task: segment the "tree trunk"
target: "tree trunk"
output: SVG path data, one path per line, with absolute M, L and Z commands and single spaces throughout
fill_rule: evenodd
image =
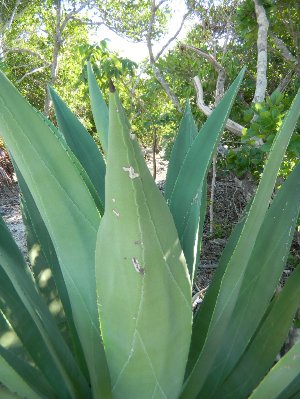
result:
M 50 69 L 50 77 L 49 84 L 54 85 L 57 79 L 58 73 L 58 66 L 59 54 L 61 47 L 62 40 L 61 33 L 61 0 L 57 0 L 56 17 L 56 24 L 55 31 L 53 36 L 54 44 L 53 43 L 52 59 Z M 44 113 L 48 118 L 50 114 L 51 104 L 51 99 L 50 94 L 47 87 L 46 89 L 46 96 L 44 106 Z
M 258 49 L 257 60 L 257 69 L 256 88 L 253 100 L 254 103 L 260 102 L 264 101 L 267 87 L 267 42 L 269 23 L 264 7 L 261 5 L 260 0 L 254 0 L 255 10 L 258 26 L 257 51 Z

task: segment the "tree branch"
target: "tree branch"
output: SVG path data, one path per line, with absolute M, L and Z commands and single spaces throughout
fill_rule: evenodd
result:
M 168 0 L 160 0 L 158 4 L 156 6 L 155 1 L 155 0 L 154 1 L 154 10 L 155 12 L 159 9 L 161 5 L 167 1 Z
M 293 55 L 285 44 L 282 39 L 278 38 L 275 34 L 271 32 L 270 35 L 271 39 L 272 38 L 277 49 L 286 60 L 295 63 L 297 63 L 297 58 Z
M 146 37 L 149 56 L 149 60 L 154 74 L 156 78 L 163 88 L 171 100 L 173 104 L 179 112 L 182 112 L 182 109 L 180 105 L 179 101 L 174 93 L 169 86 L 167 82 L 160 71 L 156 66 L 155 63 L 158 59 L 154 57 L 151 39 L 152 35 L 156 12 L 161 5 L 166 1 L 162 0 L 156 5 L 155 0 L 152 0 L 152 7 L 151 14 L 148 26 L 147 39 Z
M 286 76 L 281 80 L 279 84 L 275 90 L 276 91 L 284 92 L 286 88 L 289 84 L 292 79 L 296 69 L 295 67 L 291 69 L 290 69 Z
M 89 0 L 85 2 L 84 2 L 81 6 L 68 13 L 61 24 L 60 28 L 60 32 L 63 32 L 67 24 L 73 17 L 74 16 L 84 9 L 85 7 L 89 5 L 90 1 Z
M 30 3 L 28 1 L 28 4 L 22 9 L 18 12 L 17 11 L 22 2 L 22 0 L 16 0 L 15 6 L 9 19 L 0 29 L 2 34 L 3 34 L 5 30 L 9 30 L 10 29 L 12 24 L 16 19 L 21 17 L 25 12 Z M 3 22 L 3 20 L 0 16 L 0 20 L 2 24 Z
M 17 10 L 21 2 L 21 0 L 16 0 L 16 2 L 10 18 L 6 24 L 5 25 L 5 30 L 9 30 L 10 29 L 13 22 L 16 16 L 17 12 Z
M 17 83 L 20 83 L 22 81 L 27 77 L 33 74 L 41 71 L 47 67 L 46 65 L 43 66 L 35 68 L 30 71 L 26 72 L 21 78 L 17 80 Z
M 157 61 L 160 56 L 162 55 L 165 50 L 170 44 L 171 42 L 175 40 L 181 31 L 185 21 L 188 16 L 189 16 L 190 12 L 189 10 L 188 12 L 184 14 L 180 25 L 178 29 L 172 37 L 170 38 L 156 55 L 155 57 L 155 61 Z
M 225 69 L 223 67 L 216 59 L 213 55 L 207 53 L 200 49 L 190 45 L 184 44 L 180 44 L 180 48 L 183 50 L 187 50 L 187 49 L 191 50 L 201 57 L 205 59 L 214 67 L 217 72 L 221 71 L 225 73 Z
M 30 49 L 24 48 L 6 48 L 4 52 L 5 53 L 26 53 L 36 58 L 37 58 L 42 61 L 45 65 L 50 66 L 50 62 L 49 62 L 42 57 L 39 53 Z
M 195 76 L 193 80 L 197 95 L 197 105 L 202 112 L 207 116 L 209 116 L 213 111 L 213 109 L 206 105 L 204 101 L 203 92 L 203 88 L 200 80 L 198 76 Z M 235 122 L 230 119 L 228 119 L 225 126 L 229 131 L 238 136 L 241 136 L 244 128 L 243 126 Z

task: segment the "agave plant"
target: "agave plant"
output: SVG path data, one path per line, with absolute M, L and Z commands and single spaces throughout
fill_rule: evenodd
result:
M 296 268 L 281 292 L 276 295 L 276 287 L 286 262 L 299 211 L 300 197 L 300 165 L 296 167 L 273 199 L 273 193 L 279 168 L 299 115 L 300 92 L 296 97 L 275 140 L 256 194 L 230 236 L 209 289 L 197 313 L 192 315 L 192 286 L 198 263 L 206 203 L 206 178 L 208 169 L 244 74 L 243 69 L 199 133 L 187 104 L 169 164 L 164 197 L 157 188 L 149 172 L 113 85 L 110 90 L 109 111 L 91 69 L 88 65 L 89 85 L 93 114 L 104 153 L 104 158 L 89 134 L 55 92 L 51 89 L 58 124 L 57 128 L 30 106 L 4 76 L 0 75 L 0 130 L 14 163 L 22 196 L 23 215 L 27 230 L 30 264 L 26 262 L 3 221 L 0 225 L 0 364 L 1 398 L 56 399 L 142 399 L 248 398 L 254 399 L 295 398 L 300 397 L 300 342 L 272 367 L 292 323 L 300 299 L 300 267 Z

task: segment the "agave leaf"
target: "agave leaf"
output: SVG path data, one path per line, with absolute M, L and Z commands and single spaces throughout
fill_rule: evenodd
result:
M 5 387 L 0 387 L 0 395 L 1 399 L 21 399 L 19 398 L 23 399 L 21 397 L 14 393 L 9 392 Z M 43 399 L 39 397 L 38 397 L 38 399 Z
M 169 162 L 165 186 L 165 198 L 169 199 L 173 190 L 179 174 L 188 152 L 198 132 L 191 110 L 190 104 L 187 100 L 185 109 L 175 141 L 172 150 Z
M 181 398 L 193 399 L 197 396 L 204 384 L 208 374 L 212 369 L 214 362 L 225 332 L 233 316 L 235 307 L 237 303 L 242 285 L 245 272 L 248 264 L 260 229 L 266 214 L 275 184 L 277 175 L 286 149 L 294 129 L 299 116 L 300 106 L 300 91 L 299 91 L 281 127 L 280 131 L 274 141 L 271 149 L 268 161 L 265 167 L 264 173 L 253 201 L 235 249 L 232 254 L 223 277 L 206 338 L 206 341 L 191 373 L 186 381 L 183 393 Z M 217 384 L 221 377 L 219 374 L 214 382 Z
M 254 339 L 250 344 L 237 370 L 230 377 L 229 383 L 234 381 L 237 376 L 245 376 L 241 388 L 245 392 L 249 392 L 262 378 L 265 374 L 266 368 L 271 366 L 285 339 L 299 303 L 300 293 L 300 269 L 298 266 L 288 280 L 285 286 L 277 299 L 270 312 Z M 254 391 L 250 397 L 252 399 L 290 398 L 300 390 L 300 382 L 299 378 L 300 372 L 300 341 L 298 341 L 290 350 L 270 371 Z M 244 368 L 251 366 L 251 373 L 249 373 L 249 368 Z
M 24 380 L 15 370 L 14 367 L 7 363 L 5 359 L 0 355 L 0 379 L 1 383 L 5 385 L 11 392 L 7 391 L 4 387 L 0 387 L 0 395 L 1 399 L 28 399 L 26 398 L 35 399 L 42 399 L 43 397 L 37 394 Z
M 76 355 L 84 375 L 88 378 L 87 368 L 79 338 L 74 321 L 72 310 L 68 293 L 53 244 L 39 211 L 27 186 L 18 168 L 15 165 L 15 169 L 21 193 L 23 219 L 26 227 L 27 244 L 34 276 L 37 285 L 44 296 L 50 309 L 54 304 L 56 309 L 62 306 L 63 310 L 56 311 L 55 313 L 57 324 L 66 337 L 65 330 L 68 325 L 68 332 L 71 336 L 72 346 L 73 351 Z M 51 276 L 47 281 L 46 286 L 43 277 L 49 275 L 51 269 Z
M 214 395 L 214 389 L 211 389 L 212 380 L 216 381 L 216 375 L 221 375 L 220 380 L 224 380 L 232 370 L 240 358 L 263 317 L 273 295 L 285 265 L 296 224 L 300 205 L 300 165 L 299 163 L 277 194 L 267 213 L 254 247 L 249 262 L 249 266 L 245 273 L 234 315 L 224 334 L 220 350 L 215 362 L 217 366 L 213 370 L 202 392 L 209 397 Z
M 195 273 L 196 256 L 198 245 L 198 239 L 199 223 L 201 231 L 204 221 L 199 219 L 201 213 L 200 209 L 201 203 L 200 199 L 204 198 L 204 183 L 211 160 L 216 149 L 233 103 L 241 83 L 245 70 L 243 69 L 228 90 L 212 114 L 208 119 L 195 139 L 185 157 L 181 157 L 182 163 L 176 167 L 174 174 L 170 169 L 167 185 L 165 197 L 172 213 L 178 233 L 181 244 L 185 255 L 192 281 Z M 182 135 L 178 136 L 179 143 L 174 149 L 177 150 L 182 140 Z M 174 168 L 175 159 L 171 164 L 169 168 Z
M 104 186 L 105 174 L 105 164 L 101 154 L 95 142 L 82 124 L 58 95 L 53 88 L 50 87 L 49 89 L 55 110 L 55 112 L 59 128 L 63 135 L 68 145 L 85 170 L 98 193 L 104 209 L 105 190 Z
M 186 377 L 187 379 L 193 369 L 204 344 L 209 326 L 213 313 L 214 306 L 220 287 L 223 275 L 226 269 L 227 264 L 233 252 L 242 230 L 249 211 L 250 203 L 244 211 L 243 217 L 240 220 L 234 227 L 231 233 L 223 252 L 219 261 L 218 267 L 215 272 L 212 280 L 200 308 L 194 317 L 192 334 L 189 357 L 186 372 Z
M 0 234 L 1 238 L 0 247 L 0 306 L 13 327 L 18 336 L 37 365 L 58 394 L 64 397 L 69 393 L 72 398 L 80 398 L 85 395 L 89 397 L 88 393 L 89 391 L 87 383 L 81 374 L 68 348 L 58 330 L 45 304 L 40 298 L 21 253 L 2 219 L 0 217 Z
M 68 145 L 62 133 L 50 120 L 46 118 L 46 116 L 32 107 L 32 111 L 38 114 L 43 121 L 45 125 L 46 125 L 51 129 L 52 133 L 56 136 L 60 143 L 60 144 L 68 154 L 68 156 L 72 162 L 74 168 L 76 168 L 81 177 L 89 191 L 94 201 L 96 206 L 102 216 L 104 209 L 104 203 L 98 193 L 94 185 L 89 176 L 84 168 L 81 163 L 74 154 Z
M 0 123 L 1 135 L 4 139 L 31 193 L 45 223 L 58 257 L 70 300 L 75 323 L 89 370 L 93 392 L 96 397 L 103 395 L 109 397 L 110 391 L 108 371 L 99 329 L 96 299 L 95 266 L 93 257 L 100 218 L 93 199 L 71 155 L 63 142 L 22 97 L 6 78 L 1 73 L 0 78 Z
M 109 120 L 109 114 L 107 105 L 104 99 L 101 91 L 98 85 L 90 63 L 89 61 L 87 64 L 89 90 L 91 102 L 92 111 L 95 123 L 100 140 L 101 145 L 105 155 L 107 156 L 108 148 L 108 142 Z
M 6 349 L 0 346 L 0 381 L 5 385 L 13 392 L 17 393 L 31 399 L 43 397 L 49 399 L 55 399 L 56 396 L 52 389 L 39 371 L 23 361 Z M 29 392 L 31 396 L 28 396 Z
M 181 388 L 188 351 L 191 329 L 191 288 L 187 269 L 179 242 L 175 226 L 168 208 L 150 174 L 134 136 L 130 134 L 128 123 L 116 93 L 110 93 L 109 145 L 106 180 L 106 210 L 99 228 L 96 253 L 96 272 L 98 299 L 102 333 L 112 380 L 114 397 L 122 399 L 176 398 Z

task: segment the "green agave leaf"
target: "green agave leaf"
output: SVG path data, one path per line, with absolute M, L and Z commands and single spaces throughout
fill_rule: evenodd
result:
M 243 281 L 233 317 L 224 334 L 219 353 L 215 361 L 216 365 L 207 381 L 206 386 L 202 389 L 202 394 L 208 397 L 214 397 L 214 390 L 211 385 L 212 381 L 216 381 L 216 376 L 221 375 L 220 380 L 224 380 L 229 374 L 239 360 L 261 321 L 277 286 L 285 265 L 299 213 L 300 201 L 300 165 L 299 163 L 277 194 L 268 211 L 256 241 Z
M 41 399 L 41 397 L 34 391 L 32 389 L 19 374 L 15 371 L 14 367 L 7 363 L 5 359 L 1 355 L 1 350 L 0 353 L 0 380 L 2 384 L 16 394 L 14 394 L 0 390 L 1 399 L 4 398 L 21 398 L 25 399 L 29 398 L 34 399 Z
M 2 387 L 0 387 L 0 395 L 1 399 L 21 399 L 19 398 L 21 397 L 16 394 L 9 392 L 6 388 Z M 37 398 L 40 399 L 42 398 Z M 34 397 L 32 398 L 34 399 Z
M 112 380 L 114 397 L 119 399 L 176 398 L 180 392 L 189 346 L 191 330 L 191 288 L 187 269 L 171 214 L 152 178 L 134 136 L 130 134 L 129 124 L 116 93 L 110 93 L 109 145 L 106 180 L 106 210 L 99 228 L 96 253 L 96 273 L 101 329 Z
M 109 120 L 109 114 L 107 105 L 104 99 L 100 89 L 98 85 L 90 63 L 89 61 L 87 64 L 89 91 L 91 102 L 92 111 L 95 123 L 100 140 L 101 145 L 103 149 L 105 155 L 107 156 L 108 150 L 108 142 Z
M 102 202 L 101 198 L 98 193 L 94 185 L 86 171 L 80 162 L 74 154 L 68 145 L 61 131 L 57 129 L 57 128 L 50 120 L 45 117 L 46 116 L 32 107 L 32 111 L 38 114 L 40 118 L 44 121 L 45 125 L 49 127 L 54 135 L 56 136 L 60 143 L 60 144 L 68 154 L 68 156 L 77 170 L 89 191 L 94 201 L 96 206 L 102 216 L 104 210 L 104 202 Z
M 174 169 L 175 158 L 169 167 L 167 184 L 165 197 L 173 216 L 183 250 L 185 255 L 192 280 L 195 273 L 196 256 L 198 245 L 198 239 L 199 223 L 201 231 L 204 221 L 200 217 L 201 200 L 204 196 L 204 183 L 211 160 L 216 149 L 223 130 L 242 80 L 245 70 L 243 69 L 228 90 L 193 142 L 185 157 L 180 157 L 181 163 Z M 175 152 L 183 140 L 181 133 L 178 137 L 179 142 L 175 147 Z
M 233 381 L 239 375 L 244 375 L 244 379 L 241 388 L 245 392 L 249 393 L 249 389 L 255 387 L 265 374 L 266 368 L 271 366 L 286 337 L 299 303 L 300 293 L 300 269 L 298 266 L 288 280 L 285 286 L 275 302 L 269 314 L 254 339 L 250 344 L 236 372 L 233 373 L 228 384 Z M 251 399 L 276 399 L 290 398 L 300 390 L 300 341 L 298 341 L 290 350 L 270 371 L 250 396 Z M 251 373 L 249 373 L 249 365 L 251 368 Z
M 21 253 L 1 217 L 0 220 L 0 234 L 1 238 L 0 247 L 0 306 L 29 353 L 41 371 L 58 394 L 62 397 L 67 397 L 68 393 L 73 398 L 81 398 L 85 395 L 89 396 L 89 389 L 87 384 L 80 372 L 70 352 L 58 330 L 45 304 L 40 298 L 37 292 L 29 271 L 26 265 Z
M 64 337 L 71 338 L 73 353 L 75 353 L 85 377 L 88 379 L 88 372 L 82 349 L 74 321 L 72 310 L 68 293 L 53 244 L 39 211 L 27 186 L 18 168 L 15 165 L 15 169 L 21 194 L 23 218 L 26 228 L 27 244 L 29 251 L 29 256 L 37 286 L 45 298 L 49 308 L 59 309 L 55 311 L 56 321 Z M 49 277 L 45 283 L 45 275 Z
M 209 372 L 211 371 L 224 334 L 233 315 L 239 296 L 245 272 L 248 264 L 260 229 L 267 211 L 276 180 L 277 175 L 286 149 L 295 126 L 298 119 L 300 108 L 300 93 L 299 91 L 292 105 L 273 144 L 268 161 L 265 167 L 264 173 L 253 201 L 235 249 L 229 261 L 225 272 L 223 276 L 219 292 L 204 345 L 192 371 L 186 381 L 181 399 L 191 399 L 195 398 L 201 390 Z M 218 383 L 220 376 L 215 381 L 216 385 Z
M 54 399 L 57 397 L 51 388 L 38 370 L 26 363 L 4 348 L 0 346 L 0 382 L 3 384 L 13 392 L 17 393 L 22 397 L 33 399 L 37 398 Z M 2 398 L 1 393 L 0 396 Z
M 190 104 L 187 100 L 185 109 L 175 141 L 172 149 L 171 156 L 169 162 L 165 186 L 165 197 L 166 199 L 170 198 L 177 180 L 180 171 L 185 160 L 187 154 L 198 132 L 191 110 Z
M 25 180 L 44 221 L 58 257 L 70 300 L 74 319 L 83 349 L 89 370 L 93 392 L 96 397 L 110 397 L 109 375 L 98 324 L 98 313 L 96 301 L 96 292 L 94 254 L 97 232 L 100 220 L 100 215 L 97 210 L 93 199 L 84 181 L 72 156 L 63 142 L 22 97 L 6 78 L 1 73 L 0 78 L 0 132 Z
M 105 175 L 105 164 L 101 154 L 95 142 L 82 124 L 67 106 L 51 86 L 49 89 L 55 110 L 55 112 L 59 128 L 63 135 L 68 145 L 85 170 L 98 193 L 104 209 L 105 191 L 104 185 Z
M 243 217 L 240 220 L 234 227 L 229 238 L 219 261 L 218 267 L 215 272 L 212 280 L 200 308 L 194 317 L 192 335 L 188 363 L 186 369 L 186 377 L 187 379 L 193 369 L 205 342 L 206 337 L 213 313 L 215 302 L 219 291 L 222 278 L 229 260 L 236 246 L 245 222 L 251 204 L 249 204 L 244 211 Z
M 10 324 L 5 315 L 6 311 L 6 310 L 3 312 L 0 307 L 0 346 L 2 346 L 6 349 L 8 350 L 15 355 L 21 357 L 19 358 L 26 359 L 27 356 L 28 358 L 28 354 L 26 353 L 21 341 L 19 339 L 17 335 L 12 328 Z M 4 304 L 3 303 L 2 308 L 6 308 L 8 307 Z

